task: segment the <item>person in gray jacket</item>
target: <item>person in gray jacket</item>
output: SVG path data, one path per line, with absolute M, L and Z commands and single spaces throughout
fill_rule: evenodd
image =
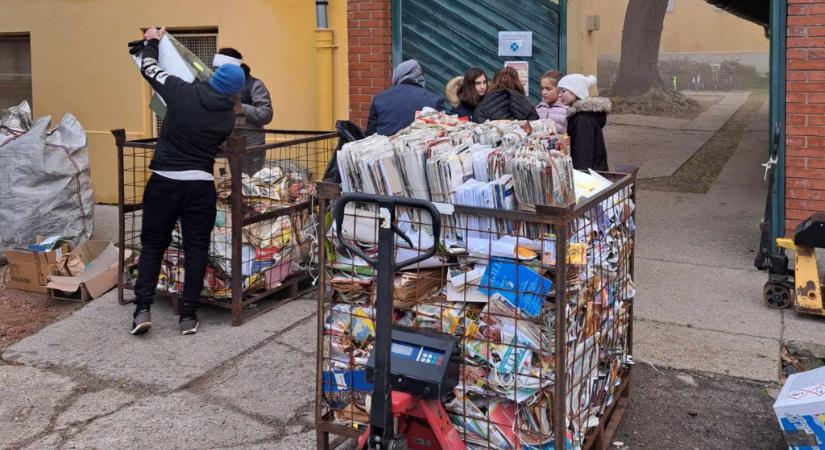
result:
M 241 95 L 241 102 L 246 121 L 246 128 L 262 130 L 273 118 L 273 109 L 270 94 L 263 81 L 251 76 L 251 68 L 243 62 L 242 54 L 236 49 L 229 47 L 224 47 L 219 50 L 213 61 L 213 67 L 217 61 L 221 64 L 236 64 L 243 68 L 245 75 L 245 83 Z M 251 176 L 262 169 L 265 165 L 266 151 L 262 150 L 245 155 L 242 164 L 242 172 Z M 250 131 L 245 132 L 247 147 L 265 144 L 265 133 L 261 131 Z

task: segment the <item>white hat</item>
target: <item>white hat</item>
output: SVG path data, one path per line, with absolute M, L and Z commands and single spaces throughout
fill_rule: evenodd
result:
M 219 54 L 215 54 L 213 58 L 212 67 L 220 67 L 221 65 L 228 64 L 239 66 L 241 66 L 242 60 L 227 55 Z
M 580 99 L 587 99 L 589 96 L 590 87 L 596 84 L 597 80 L 595 76 L 591 75 L 586 76 L 581 74 L 571 74 L 562 77 L 558 84 L 558 88 L 567 90 L 571 92 Z

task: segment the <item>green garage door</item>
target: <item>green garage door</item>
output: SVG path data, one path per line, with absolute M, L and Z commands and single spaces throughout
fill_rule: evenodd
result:
M 557 69 L 564 71 L 564 0 L 561 5 L 550 0 L 393 0 L 393 59 L 394 65 L 405 59 L 416 59 L 422 64 L 429 89 L 442 92 L 447 81 L 472 66 L 482 67 L 491 79 L 494 72 L 501 68 L 506 60 L 520 60 L 529 62 L 529 92 L 532 99 L 537 102 L 540 96 L 539 82 L 541 74 L 548 70 Z M 498 57 L 498 34 L 502 31 L 533 31 L 532 57 Z

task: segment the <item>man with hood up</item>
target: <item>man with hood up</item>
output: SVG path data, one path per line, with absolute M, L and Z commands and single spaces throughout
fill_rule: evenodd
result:
M 217 195 L 213 178 L 213 167 L 218 148 L 231 133 L 234 127 L 234 107 L 237 95 L 244 87 L 244 70 L 239 66 L 228 64 L 219 66 L 208 82 L 188 82 L 167 73 L 158 63 L 160 41 L 166 30 L 151 28 L 145 32 L 141 58 L 141 73 L 167 105 L 167 112 L 149 167 L 153 172 L 146 185 L 143 195 L 141 246 L 138 266 L 139 272 L 134 291 L 136 296 L 131 335 L 145 334 L 152 326 L 150 310 L 164 254 L 171 241 L 176 222 L 180 220 L 183 238 L 185 279 L 183 293 L 179 305 L 181 334 L 186 335 L 197 333 L 199 322 L 196 312 L 205 274 L 211 233 L 215 222 Z
M 422 69 L 417 60 L 407 60 L 398 65 L 393 73 L 392 80 L 393 86 L 374 97 L 370 110 L 366 134 L 369 135 L 377 133 L 382 135 L 389 136 L 410 125 L 415 119 L 415 112 L 427 107 L 439 110 L 445 110 L 445 98 L 424 89 L 425 83 Z

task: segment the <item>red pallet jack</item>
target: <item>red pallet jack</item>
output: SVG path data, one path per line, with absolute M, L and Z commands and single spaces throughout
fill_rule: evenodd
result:
M 339 242 L 348 250 L 361 258 L 377 271 L 376 341 L 367 366 L 367 380 L 373 382 L 369 426 L 358 440 L 358 449 L 381 450 L 467 450 L 459 432 L 450 421 L 441 401 L 457 384 L 461 357 L 457 339 L 452 336 L 392 326 L 394 273 L 398 270 L 425 260 L 436 254 L 440 236 L 440 213 L 431 202 L 417 199 L 353 193 L 344 196 L 335 203 L 334 214 Z M 434 246 L 415 257 L 396 264 L 394 252 L 396 233 L 414 249 L 411 241 L 396 225 L 396 207 L 419 209 L 431 216 Z M 346 240 L 342 234 L 345 206 L 352 202 L 376 205 L 379 213 L 378 246 L 378 258 L 372 258 L 359 248 Z

